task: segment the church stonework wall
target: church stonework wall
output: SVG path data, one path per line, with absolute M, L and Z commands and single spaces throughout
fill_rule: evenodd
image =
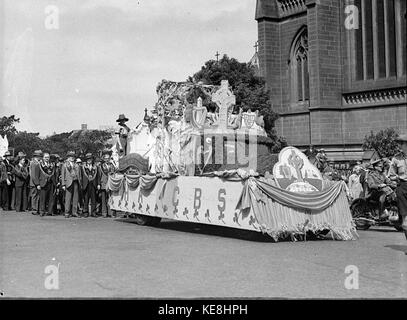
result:
M 350 59 L 347 54 L 349 47 L 347 31 L 344 26 L 344 0 L 306 0 L 306 7 L 294 14 L 281 16 L 275 8 L 279 6 L 277 0 L 258 0 L 257 7 L 266 9 L 257 12 L 260 67 L 266 79 L 273 109 L 281 115 L 276 124 L 276 131 L 287 139 L 288 144 L 300 147 L 306 147 L 311 144 L 329 149 L 336 149 L 340 146 L 350 145 L 360 148 L 365 135 L 388 127 L 394 128 L 401 133 L 407 133 L 407 106 L 404 99 L 397 95 L 394 105 L 392 98 L 384 103 L 379 99 L 372 102 L 368 96 L 366 104 L 359 108 L 359 102 L 346 104 L 343 96 L 350 90 L 375 91 L 385 88 L 401 87 L 398 83 L 392 87 L 389 82 L 383 86 L 367 88 L 368 82 L 361 87 L 349 84 Z M 296 103 L 292 101 L 289 63 L 290 51 L 294 38 L 303 26 L 307 26 L 308 36 L 309 97 L 308 103 Z

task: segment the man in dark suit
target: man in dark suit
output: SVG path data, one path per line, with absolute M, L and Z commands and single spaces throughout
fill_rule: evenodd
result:
M 43 158 L 39 165 L 40 171 L 40 188 L 41 186 L 40 195 L 40 216 L 44 216 L 48 211 L 48 215 L 53 215 L 54 193 L 54 164 L 50 162 L 50 153 L 44 153 Z
M 42 156 L 42 151 L 40 150 L 36 150 L 33 154 L 33 158 L 31 162 L 29 167 L 30 181 L 30 190 L 31 206 L 32 214 L 36 215 L 39 214 L 39 207 L 40 189 L 41 191 L 40 182 L 40 160 Z
M 8 196 L 7 187 L 8 183 L 10 183 L 8 180 L 6 165 L 5 166 L 4 160 L 2 156 L 0 156 L 0 206 L 4 211 L 7 206 L 8 208 Z
M 115 168 L 111 161 L 111 150 L 104 150 L 102 154 L 103 157 L 101 165 L 99 167 L 100 182 L 101 204 L 101 212 L 103 217 L 107 217 L 112 216 L 112 211 L 109 206 L 108 201 L 109 203 L 109 191 L 106 187 L 109 175 L 115 172 Z
M 61 181 L 61 177 L 62 167 L 63 162 L 59 155 L 58 154 L 55 154 L 51 155 L 51 160 L 54 164 L 54 176 L 53 178 L 55 191 L 54 192 L 54 198 L 53 213 L 55 214 L 64 213 L 64 193 L 62 189 Z
M 4 155 L 4 163 L 6 167 L 7 177 L 8 175 L 8 181 L 6 187 L 7 196 L 5 199 L 6 201 L 4 206 L 4 210 L 6 211 L 13 210 L 14 203 L 14 199 L 13 199 L 15 183 L 14 171 L 14 167 L 12 161 L 12 156 L 10 152 L 11 151 L 6 151 Z
M 100 188 L 99 177 L 99 171 L 94 162 L 93 154 L 89 153 L 86 156 L 86 164 L 82 166 L 82 187 L 84 198 L 84 216 L 87 217 L 89 216 L 89 201 L 91 205 L 90 217 L 96 217 L 96 200 L 97 192 Z
M 81 176 L 81 170 L 79 165 L 75 161 L 75 153 L 71 150 L 67 155 L 67 159 L 62 167 L 61 178 L 62 188 L 65 192 L 65 217 L 69 218 L 70 216 L 79 217 L 77 213 L 78 212 L 79 196 Z
M 17 158 L 17 162 L 14 168 L 15 178 L 15 208 L 16 212 L 23 212 L 27 210 L 28 203 L 27 192 L 27 186 L 29 183 L 29 174 L 26 161 L 26 155 L 21 152 Z

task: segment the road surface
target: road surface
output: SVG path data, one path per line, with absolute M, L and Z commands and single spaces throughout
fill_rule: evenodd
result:
M 177 222 L 165 220 L 157 227 L 143 227 L 124 219 L 85 218 L 43 217 L 34 216 L 28 213 L 0 212 L 0 294 L 4 297 L 48 297 L 161 298 L 178 297 L 182 298 L 231 297 L 306 298 L 407 298 L 407 242 L 403 234 L 389 228 L 374 228 L 368 231 L 359 231 L 360 238 L 355 241 L 340 241 L 324 240 L 301 242 L 284 242 L 274 243 L 263 238 L 248 240 L 237 235 L 234 229 Z M 348 283 L 351 275 L 354 289 L 347 289 L 344 282 Z

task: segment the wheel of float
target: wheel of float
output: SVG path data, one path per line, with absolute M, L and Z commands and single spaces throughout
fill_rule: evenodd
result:
M 158 225 L 161 221 L 161 218 L 159 217 L 149 217 L 150 219 L 149 226 L 154 226 L 154 227 Z
M 368 230 L 371 226 L 371 222 L 366 219 L 367 213 L 370 210 L 367 207 L 366 201 L 363 199 L 356 199 L 352 204 L 350 209 L 351 209 L 352 218 L 353 218 L 357 230 Z
M 161 219 L 160 217 L 152 217 L 144 215 L 139 214 L 135 214 L 135 220 L 136 224 L 144 226 L 156 226 L 160 223 Z

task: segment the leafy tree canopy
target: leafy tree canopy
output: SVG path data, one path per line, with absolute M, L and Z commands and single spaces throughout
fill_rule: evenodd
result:
M 266 84 L 263 78 L 256 76 L 254 67 L 247 63 L 242 63 L 235 59 L 225 55 L 218 61 L 210 60 L 206 62 L 198 72 L 187 80 L 197 82 L 201 82 L 208 85 L 220 85 L 222 80 L 228 80 L 236 97 L 236 104 L 237 108 L 241 108 L 245 111 L 250 109 L 253 111 L 259 110 L 260 115 L 264 115 L 265 129 L 268 135 L 275 143 L 272 152 L 278 152 L 287 145 L 285 139 L 277 135 L 274 128 L 274 123 L 278 116 L 272 109 L 269 97 L 269 92 L 266 87 Z
M 370 134 L 365 136 L 363 146 L 363 150 L 376 150 L 381 157 L 387 157 L 389 158 L 395 155 L 399 150 L 399 146 L 395 139 L 399 136 L 397 132 L 394 128 L 386 128 L 388 129 L 381 130 L 375 133 L 371 130 Z
M 15 117 L 15 115 L 12 115 L 8 117 L 6 116 L 4 116 L 0 118 L 0 135 L 4 136 L 5 135 L 9 136 L 7 137 L 9 138 L 18 132 L 14 125 L 20 121 L 20 119 Z

